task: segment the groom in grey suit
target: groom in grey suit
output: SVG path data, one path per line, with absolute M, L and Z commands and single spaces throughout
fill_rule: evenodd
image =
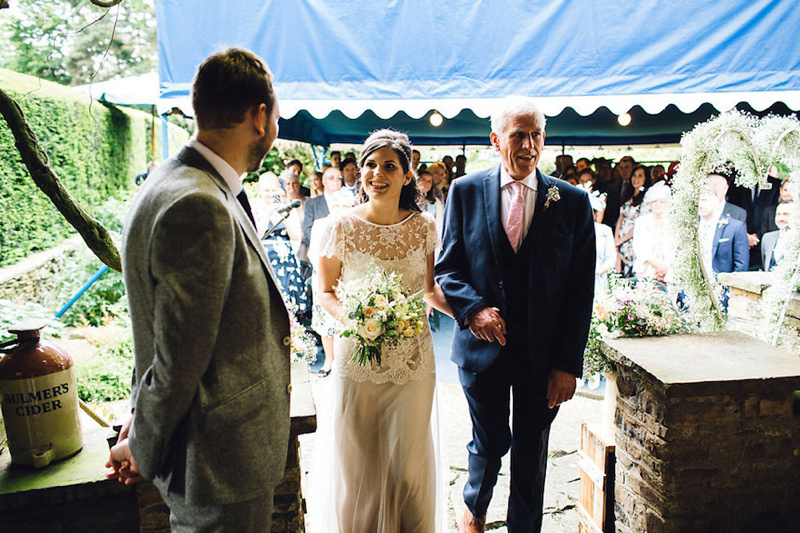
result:
M 133 328 L 135 359 L 132 420 L 110 453 L 111 476 L 130 483 L 141 477 L 153 480 L 170 509 L 170 521 L 173 531 L 270 531 L 273 491 L 285 468 L 289 430 L 289 320 L 270 266 L 258 237 L 239 176 L 259 168 L 277 135 L 278 105 L 269 70 L 262 60 L 246 50 L 232 49 L 211 55 L 200 65 L 193 81 L 192 98 L 198 133 L 176 156 L 163 163 L 145 182 L 129 214 L 123 237 L 123 268 Z

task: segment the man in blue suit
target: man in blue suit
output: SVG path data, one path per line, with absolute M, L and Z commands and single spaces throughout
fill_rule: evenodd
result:
M 748 270 L 750 253 L 747 236 L 747 227 L 742 221 L 732 217 L 726 211 L 727 204 L 724 193 L 721 188 L 715 186 L 715 179 L 725 180 L 721 176 L 711 175 L 708 184 L 701 193 L 698 208 L 700 218 L 698 232 L 704 254 L 704 259 L 715 273 L 726 272 L 742 272 Z
M 473 425 L 473 440 L 468 444 L 469 472 L 464 492 L 466 507 L 461 529 L 471 533 L 484 531 L 486 513 L 503 456 L 511 448 L 511 488 L 507 519 L 509 532 L 540 531 L 549 429 L 560 404 L 572 398 L 578 376 L 582 375 L 582 360 L 592 313 L 595 259 L 595 239 L 592 212 L 586 192 L 542 173 L 537 166 L 545 141 L 545 117 L 530 98 L 512 97 L 505 99 L 491 119 L 492 132 L 489 138 L 503 160 L 499 167 L 473 173 L 454 181 L 447 200 L 442 247 L 434 272 L 459 325 L 454 334 L 452 353 L 467 400 Z M 513 392 L 513 429 L 509 428 L 510 396 Z

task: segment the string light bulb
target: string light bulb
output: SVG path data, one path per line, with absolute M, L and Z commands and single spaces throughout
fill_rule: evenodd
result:
M 441 126 L 443 122 L 443 117 L 438 111 L 434 111 L 431 115 L 429 119 L 430 122 L 432 126 L 437 127 Z
M 626 112 L 627 113 L 620 114 L 617 119 L 618 123 L 623 127 L 628 126 L 631 122 L 631 118 L 630 114 Z

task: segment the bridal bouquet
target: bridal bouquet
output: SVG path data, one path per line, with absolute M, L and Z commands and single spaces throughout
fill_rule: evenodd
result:
M 356 346 L 351 359 L 364 367 L 373 361 L 381 365 L 380 349 L 383 344 L 394 346 L 400 339 L 412 337 L 422 332 L 426 316 L 424 303 L 421 292 L 408 294 L 402 285 L 400 276 L 393 272 L 389 273 L 371 263 L 365 276 L 346 282 L 340 281 L 336 289 L 336 293 L 342 305 L 341 315 L 343 326 L 339 333 L 344 337 L 354 337 Z

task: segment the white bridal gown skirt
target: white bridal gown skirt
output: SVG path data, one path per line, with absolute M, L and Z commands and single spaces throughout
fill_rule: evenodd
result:
M 438 426 L 434 397 L 435 373 L 431 372 L 401 384 L 389 383 L 358 382 L 333 372 L 331 376 L 329 403 L 318 407 L 319 426 L 314 446 L 314 459 L 309 477 L 311 485 L 309 507 L 311 531 L 321 533 L 427 533 L 445 530 L 444 484 L 439 465 Z

